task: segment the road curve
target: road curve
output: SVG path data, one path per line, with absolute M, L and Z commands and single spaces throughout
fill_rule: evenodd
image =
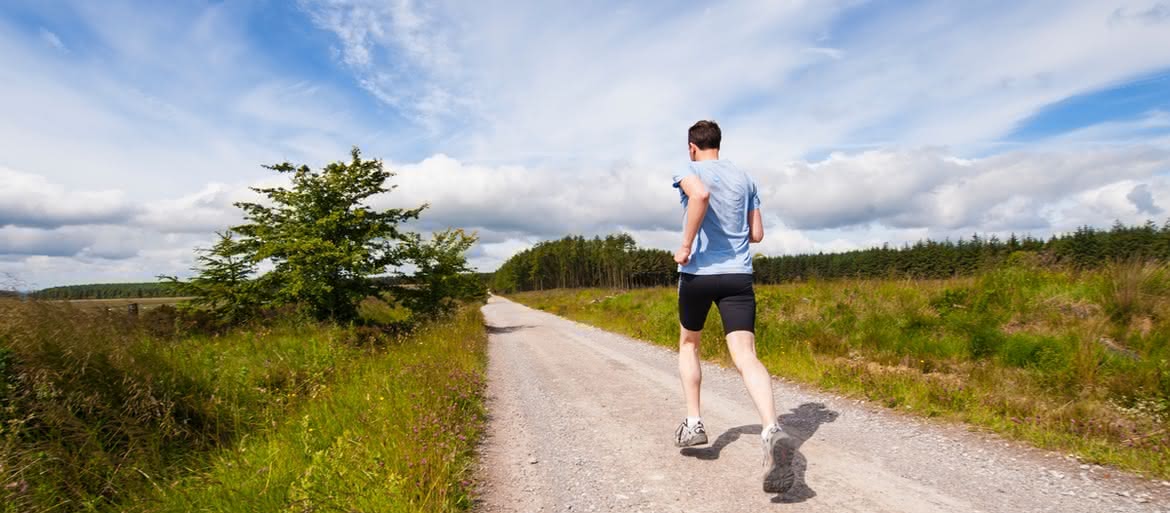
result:
M 477 512 L 745 512 L 768 511 L 835 512 L 1170 512 L 1170 484 L 1153 482 L 985 434 L 969 432 L 960 426 L 918 419 L 778 380 L 774 381 L 778 407 L 787 430 L 801 440 L 795 461 L 797 484 L 784 495 L 764 494 L 760 484 L 761 453 L 756 415 L 735 371 L 704 363 L 703 408 L 711 445 L 680 450 L 672 446 L 672 431 L 684 413 L 674 352 L 493 297 L 483 309 L 490 335 L 488 378 L 489 431 L 482 446 Z

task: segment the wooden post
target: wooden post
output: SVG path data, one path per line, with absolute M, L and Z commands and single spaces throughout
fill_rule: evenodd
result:
M 138 303 L 129 303 L 128 306 L 128 312 L 129 316 L 133 317 L 137 317 L 139 312 L 139 307 Z

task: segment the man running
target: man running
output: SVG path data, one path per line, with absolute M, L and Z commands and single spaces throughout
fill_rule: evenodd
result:
M 708 443 L 700 412 L 701 372 L 699 354 L 701 332 L 712 303 L 717 304 L 730 354 L 758 411 L 763 428 L 761 434 L 764 452 L 764 492 L 781 493 L 791 486 L 790 451 L 781 440 L 783 432 L 777 425 L 770 374 L 756 356 L 754 335 L 755 307 L 750 243 L 759 243 L 764 235 L 757 188 L 751 177 L 728 161 L 718 159 L 722 132 L 716 122 L 703 120 L 689 128 L 689 150 L 691 163 L 685 171 L 673 177 L 673 186 L 679 189 L 684 212 L 683 242 L 674 257 L 681 273 L 678 291 L 680 327 L 679 367 L 686 403 L 687 415 L 675 432 L 675 443 L 680 448 Z

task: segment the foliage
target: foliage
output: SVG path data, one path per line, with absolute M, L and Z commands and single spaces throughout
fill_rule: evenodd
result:
M 936 241 L 925 240 L 899 247 L 884 246 L 846 252 L 774 256 L 755 255 L 753 265 L 756 284 L 768 284 L 817 279 L 855 278 L 894 278 L 939 279 L 972 275 L 1007 265 L 1026 263 L 1080 269 L 1095 269 L 1112 262 L 1134 260 L 1170 260 L 1170 222 L 1160 228 L 1152 223 L 1129 227 L 1116 223 L 1109 231 L 1083 227 L 1070 234 L 1055 235 L 1046 242 L 1029 236 L 1012 235 L 1005 240 L 992 236 L 973 235 L 970 239 Z M 636 248 L 630 235 L 620 234 L 590 240 L 577 236 L 542 242 L 509 258 L 496 272 L 491 284 L 493 289 L 504 293 L 559 288 L 596 287 L 626 288 L 671 285 L 677 278 L 677 267 L 668 251 Z
M 0 352 L 3 362 L 3 398 L 0 402 L 0 481 L 12 487 L 0 489 L 0 511 L 111 509 L 193 465 L 201 453 L 229 444 L 246 434 L 282 421 L 289 410 L 331 379 L 336 369 L 360 355 L 348 342 L 352 332 L 337 327 L 311 324 L 279 324 L 266 328 L 243 329 L 226 336 L 196 336 L 178 340 L 154 338 L 124 316 L 38 301 L 0 301 Z
M 578 236 L 569 236 L 560 240 L 543 242 L 508 259 L 495 273 L 491 283 L 494 290 L 506 292 L 572 287 L 609 287 L 662 286 L 671 283 L 677 275 L 677 267 L 670 253 L 662 250 L 638 249 L 628 233 L 588 239 Z
M 758 286 L 757 347 L 762 360 L 772 373 L 916 413 L 965 421 L 1046 447 L 1165 478 L 1170 477 L 1170 434 L 1165 431 L 1170 387 L 1170 264 L 1137 262 L 1113 264 L 1097 270 L 1060 269 L 1020 262 L 973 276 L 943 280 L 832 280 Z M 527 304 L 669 347 L 677 345 L 677 305 L 673 287 L 627 291 L 588 289 L 530 292 L 511 296 Z M 717 313 L 713 308 L 704 331 L 703 357 L 730 364 Z
M 418 330 L 404 343 L 391 346 L 386 354 L 362 360 L 279 426 L 244 440 L 237 446 L 215 453 L 206 469 L 160 489 L 154 498 L 141 501 L 137 509 L 156 512 L 219 511 L 262 512 L 293 511 L 353 511 L 422 512 L 465 511 L 472 504 L 469 476 L 474 459 L 473 449 L 486 419 L 483 401 L 486 337 L 481 314 L 475 308 L 466 308 L 444 321 Z
M 425 317 L 433 317 L 452 312 L 461 301 L 479 301 L 486 298 L 486 289 L 483 282 L 468 265 L 464 254 L 477 242 L 476 236 L 459 229 L 453 229 L 433 234 L 431 241 L 423 241 L 420 236 L 413 234 L 407 237 L 400 250 L 401 257 L 415 267 L 409 285 L 395 287 L 394 294 L 412 312 Z
M 290 175 L 291 187 L 252 188 L 265 197 L 271 205 L 254 202 L 235 203 L 244 211 L 245 224 L 231 228 L 241 236 L 239 245 L 256 262 L 268 261 L 274 268 L 259 277 L 257 286 L 271 294 L 273 302 L 280 304 L 293 303 L 304 305 L 316 318 L 349 321 L 357 318 L 358 304 L 367 297 L 379 295 L 379 287 L 372 277 L 402 263 L 396 242 L 408 239 L 399 229 L 399 223 L 417 218 L 425 206 L 413 209 L 374 209 L 366 203 L 373 196 L 386 193 L 395 188 L 385 183 L 394 174 L 384 169 L 381 160 L 364 160 L 355 146 L 349 163 L 333 162 L 318 172 L 306 166 L 295 167 L 288 162 L 266 167 Z
M 1170 222 L 1159 228 L 1151 222 L 1143 225 L 1128 227 L 1116 222 L 1108 231 L 1085 226 L 1070 234 L 1058 234 L 1045 241 L 1026 236 L 1020 237 L 1013 234 L 1005 241 L 994 236 L 982 237 L 977 234 L 968 239 L 937 241 L 926 240 L 899 248 L 883 247 L 829 254 L 824 253 L 771 257 L 757 257 L 753 262 L 757 283 L 776 283 L 812 279 L 843 278 L 902 278 L 939 279 L 970 275 L 996 268 L 1013 261 L 1030 260 L 1050 265 L 1082 269 L 1095 269 L 1110 262 L 1133 260 L 1170 260 Z
M 467 470 L 483 418 L 482 396 L 485 332 L 475 309 L 395 338 L 363 328 L 305 321 L 245 326 L 224 335 L 156 339 L 123 317 L 48 302 L 0 300 L 0 512 L 47 511 L 191 511 L 194 501 L 220 511 L 274 511 L 324 509 L 346 498 L 379 511 L 450 511 L 468 505 Z M 397 482 L 402 493 L 390 495 L 381 486 Z
M 394 187 L 385 183 L 394 174 L 384 169 L 381 160 L 364 160 L 356 147 L 349 162 L 334 162 L 317 171 L 284 163 L 267 167 L 290 176 L 290 187 L 252 188 L 266 198 L 266 202 L 242 202 L 235 204 L 243 210 L 245 223 L 231 228 L 212 249 L 201 251 L 196 277 L 185 283 L 174 277 L 160 276 L 179 293 L 196 297 L 190 304 L 228 325 L 247 320 L 263 308 L 297 305 L 318 319 L 350 322 L 359 319 L 363 302 L 371 298 L 385 298 L 390 304 L 406 306 L 421 320 L 450 312 L 459 301 L 485 297 L 483 282 L 467 265 L 465 254 L 477 238 L 458 229 L 441 232 L 425 243 L 419 235 L 400 230 L 401 223 L 418 218 L 425 206 L 413 209 L 376 209 L 369 205 L 372 198 L 390 192 Z M 386 276 L 387 270 L 408 265 L 417 270 L 414 276 Z M 257 276 L 258 267 L 272 268 Z
M 64 286 L 47 288 L 31 293 L 30 296 L 38 299 L 55 300 L 104 299 L 170 297 L 174 292 L 164 284 L 153 282 L 138 283 L 92 284 Z
M 259 284 L 251 279 L 255 271 L 255 263 L 247 248 L 233 237 L 231 231 L 219 233 L 219 240 L 211 249 L 199 250 L 197 276 L 185 282 L 173 276 L 159 276 L 176 295 L 193 297 L 188 302 L 191 307 L 210 313 L 213 318 L 224 324 L 236 324 L 251 318 L 262 304 L 263 295 L 258 288 Z

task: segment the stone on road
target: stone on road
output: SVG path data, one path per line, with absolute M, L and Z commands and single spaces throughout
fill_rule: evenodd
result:
M 493 296 L 483 309 L 490 336 L 488 378 L 489 426 L 482 450 L 478 512 L 744 512 L 767 511 L 838 512 L 1153 512 L 1170 510 L 1170 488 L 1107 468 L 1082 464 L 1071 458 L 1031 448 L 990 435 L 969 432 L 961 426 L 917 419 L 780 381 L 773 382 L 782 423 L 799 444 L 795 456 L 796 484 L 783 495 L 765 494 L 761 488 L 762 455 L 758 419 L 736 371 L 712 365 L 703 365 L 702 401 L 710 445 L 678 450 L 672 443 L 673 430 L 684 415 L 675 352 L 584 325 Z

